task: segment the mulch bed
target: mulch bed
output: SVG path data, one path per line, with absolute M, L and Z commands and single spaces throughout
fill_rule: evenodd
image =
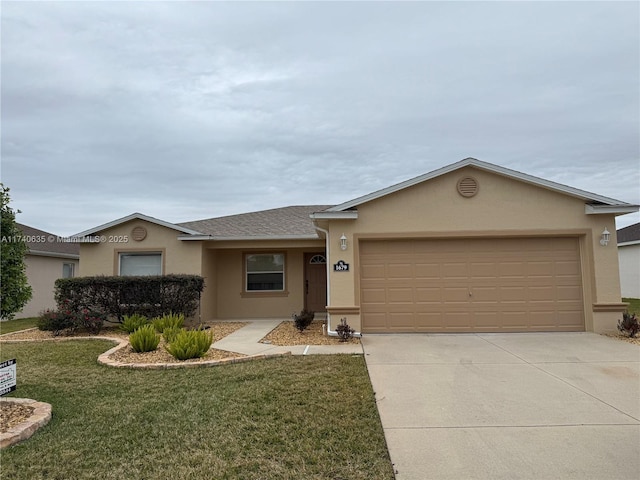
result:
M 323 327 L 324 321 L 320 320 L 314 320 L 308 328 L 301 333 L 297 330 L 293 321 L 285 321 L 281 323 L 265 337 L 260 342 L 270 344 L 281 346 L 306 345 L 334 345 L 346 343 L 359 344 L 360 338 L 352 338 L 345 342 L 341 342 L 339 337 L 328 336 L 323 334 Z

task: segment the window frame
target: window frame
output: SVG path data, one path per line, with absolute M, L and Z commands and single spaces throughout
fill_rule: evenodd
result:
M 275 250 L 273 251 L 247 251 L 242 253 L 242 284 L 241 297 L 280 297 L 289 295 L 288 286 L 288 259 L 286 251 Z M 283 290 L 248 290 L 248 277 L 249 273 L 247 263 L 248 257 L 257 255 L 282 255 L 283 261 L 282 278 Z
M 130 275 L 122 275 L 121 270 L 121 263 L 122 255 L 145 256 L 156 255 L 160 255 L 160 272 L 156 275 L 164 275 L 165 269 L 165 249 L 124 249 L 115 251 L 114 268 L 114 274 L 117 276 L 132 276 Z
M 60 278 L 74 278 L 75 276 L 75 263 L 73 262 L 63 262 L 62 267 L 62 277 Z M 70 267 L 70 276 L 65 276 L 65 267 Z

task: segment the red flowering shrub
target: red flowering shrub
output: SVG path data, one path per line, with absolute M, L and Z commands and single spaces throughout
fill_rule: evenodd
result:
M 41 313 L 38 322 L 38 329 L 45 331 L 51 331 L 54 336 L 65 335 L 73 335 L 79 328 L 83 328 L 93 334 L 98 334 L 101 330 L 107 317 L 104 313 L 91 309 L 84 308 L 77 312 L 70 307 L 68 302 L 64 301 L 59 306 L 58 311 L 48 309 Z

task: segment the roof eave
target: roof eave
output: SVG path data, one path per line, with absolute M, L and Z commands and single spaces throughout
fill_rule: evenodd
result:
M 317 212 L 310 215 L 311 220 L 325 220 L 348 219 L 358 219 L 358 210 L 347 210 L 345 211 L 331 211 Z
M 54 252 L 43 251 L 33 250 L 29 250 L 27 254 L 29 255 L 49 257 L 54 257 L 64 259 L 68 259 L 79 260 L 80 256 L 78 254 L 74 254 Z
M 631 241 L 623 242 L 617 244 L 618 247 L 623 247 L 636 245 L 640 245 L 640 240 L 635 240 Z
M 585 214 L 589 215 L 606 214 L 610 214 L 621 215 L 625 214 L 638 212 L 640 210 L 640 206 L 636 205 L 627 204 L 607 205 L 601 205 L 585 204 Z
M 317 240 L 320 238 L 316 235 L 301 234 L 303 235 L 294 234 L 290 235 L 262 235 L 230 236 L 197 235 L 186 235 L 178 236 L 178 239 L 184 241 L 266 241 L 289 240 Z

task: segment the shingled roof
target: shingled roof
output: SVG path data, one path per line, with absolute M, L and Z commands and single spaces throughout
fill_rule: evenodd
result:
M 305 206 L 293 206 L 201 220 L 176 224 L 220 239 L 253 238 L 285 238 L 289 237 L 302 238 L 319 238 L 310 218 L 310 214 L 328 209 L 331 205 L 309 205 Z
M 636 241 L 640 241 L 640 222 L 635 224 L 631 225 L 621 229 L 617 230 L 617 243 L 619 244 L 623 243 Z
M 65 239 L 49 232 L 43 231 L 20 223 L 16 223 L 17 227 L 22 231 L 29 249 L 29 253 L 36 255 L 57 256 L 71 258 L 79 258 L 79 243 L 64 241 Z

